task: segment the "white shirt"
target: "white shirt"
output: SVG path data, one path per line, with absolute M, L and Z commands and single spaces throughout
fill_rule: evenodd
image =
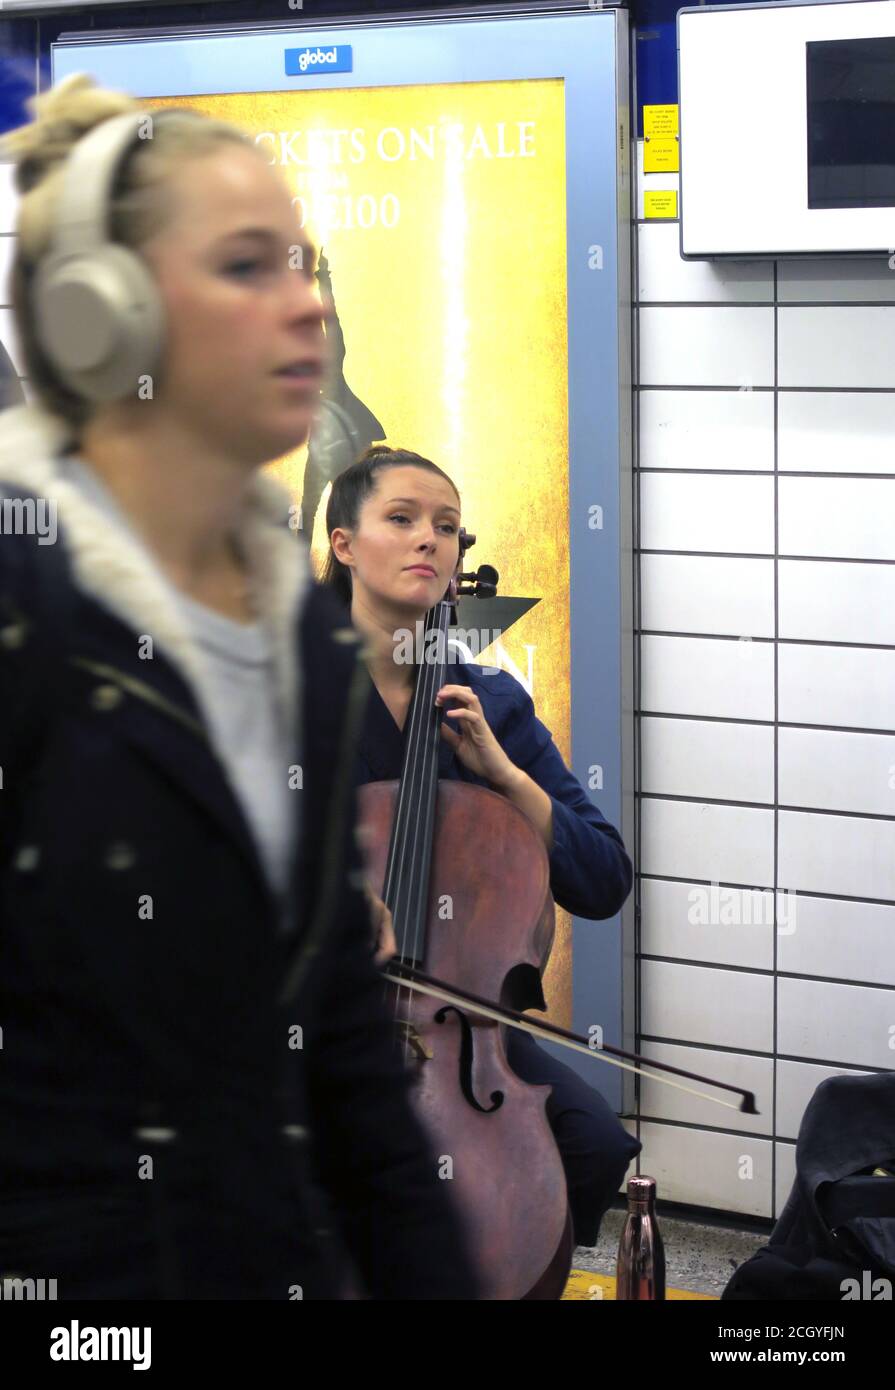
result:
M 210 677 L 210 736 L 257 844 L 269 881 L 281 903 L 288 887 L 293 855 L 298 842 L 300 797 L 289 787 L 289 768 L 298 758 L 292 730 L 286 729 L 276 695 L 269 633 L 261 620 L 246 624 L 232 620 L 185 595 L 163 574 L 154 557 L 104 483 L 87 463 L 73 455 L 61 459 L 67 476 L 109 517 L 125 528 L 134 544 L 140 545 L 182 613 L 199 646 Z M 281 912 L 281 926 L 285 928 L 285 915 Z

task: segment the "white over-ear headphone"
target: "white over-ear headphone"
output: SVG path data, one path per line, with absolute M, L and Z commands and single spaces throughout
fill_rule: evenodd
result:
M 108 210 L 110 190 L 121 162 L 150 120 L 150 128 L 167 113 L 139 111 L 106 119 L 78 141 L 68 157 L 50 251 L 37 267 L 32 300 L 39 344 L 62 381 L 80 397 L 99 404 L 137 393 L 140 378 L 157 370 L 164 340 L 164 313 L 158 288 L 145 262 L 133 251 L 108 240 Z

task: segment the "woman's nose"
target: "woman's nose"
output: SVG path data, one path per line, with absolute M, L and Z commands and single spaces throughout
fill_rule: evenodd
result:
M 306 322 L 324 323 L 328 317 L 327 308 L 316 291 L 314 283 L 308 279 L 303 270 L 297 266 L 290 268 L 286 278 L 286 298 L 283 306 L 288 310 L 289 317 Z

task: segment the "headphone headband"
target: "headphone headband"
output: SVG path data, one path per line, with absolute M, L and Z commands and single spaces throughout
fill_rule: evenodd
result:
M 76 143 L 67 159 L 54 232 L 53 249 L 57 254 L 68 256 L 92 251 L 108 240 L 109 203 L 111 188 L 126 155 L 130 150 L 150 112 L 125 112 L 102 122 L 91 130 Z

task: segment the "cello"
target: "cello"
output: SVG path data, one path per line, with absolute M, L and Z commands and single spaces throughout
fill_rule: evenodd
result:
M 368 883 L 391 911 L 398 952 L 394 967 L 416 970 L 519 1011 L 546 1008 L 541 981 L 556 929 L 548 857 L 541 834 L 524 813 L 496 792 L 469 783 L 438 780 L 441 712 L 434 699 L 444 682 L 449 628 L 455 622 L 458 593 L 494 594 L 497 572 L 487 565 L 470 575 L 458 572 L 463 556 L 476 539 L 461 528 L 459 566 L 445 597 L 427 614 L 424 651 L 405 727 L 404 753 L 400 780 L 367 784 L 359 789 L 360 827 Z M 439 1177 L 450 1181 L 470 1246 L 479 1266 L 486 1300 L 559 1299 L 571 1268 L 573 1240 L 563 1164 L 544 1110 L 551 1088 L 522 1081 L 506 1062 L 502 1023 L 455 1003 L 431 998 L 394 977 L 388 988 L 398 1039 L 414 1075 L 413 1102 L 436 1151 Z

